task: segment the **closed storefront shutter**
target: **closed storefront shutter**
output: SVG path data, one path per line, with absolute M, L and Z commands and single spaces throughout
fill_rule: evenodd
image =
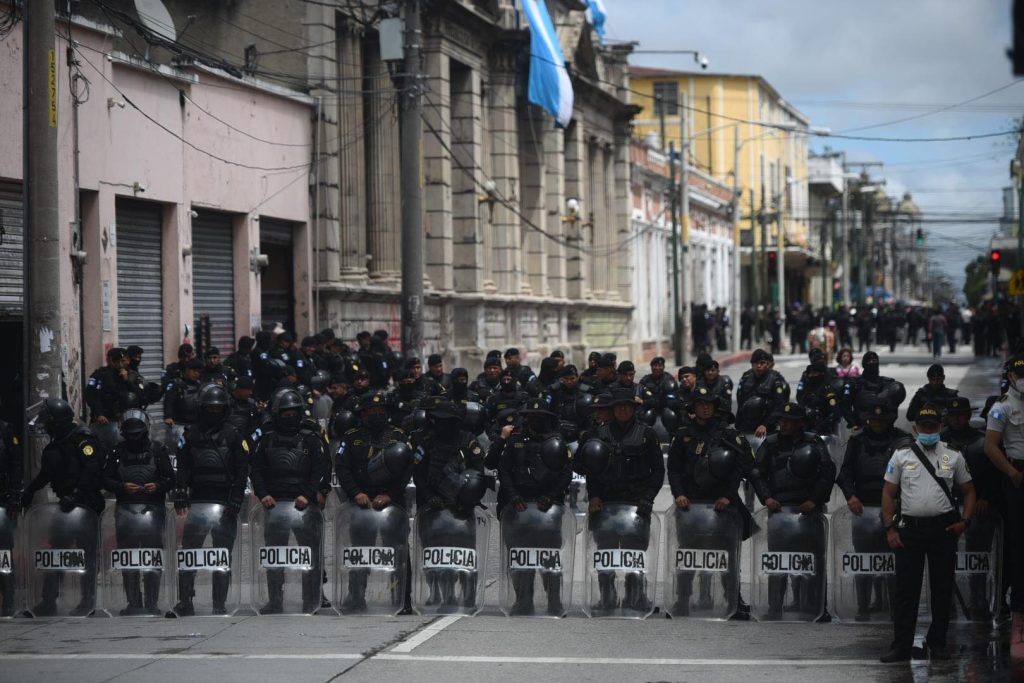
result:
M 116 206 L 116 222 L 118 346 L 138 345 L 144 349 L 143 361 L 139 371 L 147 381 L 160 381 L 164 366 L 163 334 L 162 243 L 162 208 L 159 204 L 118 199 Z M 161 404 L 154 404 L 148 411 L 154 422 L 162 417 Z
M 234 306 L 233 218 L 230 214 L 202 211 L 192 221 L 193 310 L 197 331 L 201 315 L 207 315 L 210 320 L 210 343 L 204 341 L 205 347 L 216 346 L 224 357 L 234 349 L 235 329 Z
M 0 184 L 0 318 L 21 317 L 23 312 L 24 277 L 23 266 L 23 199 L 20 191 L 17 187 Z

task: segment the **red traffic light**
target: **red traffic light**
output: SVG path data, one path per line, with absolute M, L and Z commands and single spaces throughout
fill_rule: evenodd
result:
M 999 261 L 1001 258 L 1001 252 L 998 250 L 992 250 L 990 254 L 990 259 L 995 262 Z

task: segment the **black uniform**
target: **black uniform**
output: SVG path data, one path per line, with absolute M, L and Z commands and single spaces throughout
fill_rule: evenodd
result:
M 653 508 L 653 502 L 665 480 L 665 467 L 659 440 L 653 428 L 635 420 L 624 426 L 615 421 L 594 430 L 594 436 L 612 446 L 613 454 L 608 471 L 601 476 L 587 476 L 587 499 L 599 498 L 604 503 L 622 503 L 637 506 L 639 522 L 630 534 L 622 534 L 617 528 L 605 529 L 601 512 L 592 514 L 589 523 L 597 548 L 625 548 L 646 550 L 650 542 L 650 514 Z M 626 575 L 623 608 L 647 611 L 649 604 L 642 575 L 632 572 Z M 611 609 L 617 601 L 614 571 L 600 571 L 598 578 L 601 595 L 601 609 Z
M 238 376 L 232 367 L 222 364 L 214 366 L 205 366 L 200 375 L 199 384 L 213 383 L 229 389 L 234 383 Z
M 891 425 L 884 433 L 878 434 L 868 427 L 851 437 L 847 446 L 837 482 L 846 500 L 856 496 L 865 507 L 880 508 L 885 470 L 895 450 L 909 446 L 913 441 L 912 435 Z M 892 593 L 894 586 L 892 576 L 886 581 L 875 581 L 869 576 L 859 576 L 855 578 L 858 607 L 858 620 L 870 619 L 870 613 L 885 609 L 888 594 Z M 880 535 L 873 534 L 861 526 L 854 524 L 852 532 L 852 542 L 855 550 L 860 553 L 886 553 L 890 552 L 884 533 Z M 876 598 L 872 604 L 872 591 Z
M 237 377 L 245 376 L 250 377 L 254 377 L 253 366 L 253 360 L 251 352 L 234 351 L 223 361 L 223 365 L 233 371 Z
M 503 425 L 515 423 L 517 411 L 523 407 L 529 398 L 528 394 L 518 388 L 516 384 L 504 385 L 501 390 L 491 394 L 484 405 L 484 412 L 487 425 L 486 432 L 491 442 L 497 441 Z
M 805 379 L 800 382 L 797 393 L 797 401 L 807 412 L 810 424 L 809 430 L 821 436 L 833 435 L 843 415 L 843 411 L 840 394 L 836 392 L 832 385 L 824 376 L 816 380 Z
M 261 438 L 253 457 L 250 477 L 255 497 L 262 499 L 269 495 L 275 499 L 275 507 L 292 504 L 301 496 L 307 500 L 300 525 L 293 526 L 291 518 L 269 512 L 264 533 L 266 546 L 287 546 L 290 534 L 294 534 L 297 543 L 311 548 L 313 552 L 313 568 L 302 573 L 302 599 L 304 612 L 312 612 L 320 606 L 321 590 L 322 517 L 317 503 L 317 493 L 326 496 L 330 489 L 331 466 L 323 441 L 317 432 L 304 428 L 293 434 L 287 434 L 272 426 Z M 262 612 L 280 611 L 283 600 L 284 569 L 267 569 L 267 575 L 270 603 Z
M 734 386 L 733 382 L 729 376 L 721 375 L 712 383 L 703 378 L 698 379 L 697 387 L 706 387 L 718 401 L 720 410 L 731 411 Z
M 167 450 L 163 445 L 147 438 L 137 446 L 127 441 L 120 442 L 108 456 L 104 472 L 104 488 L 114 494 L 116 499 L 115 518 L 115 530 L 118 548 L 163 548 L 166 520 L 165 501 L 167 493 L 174 484 L 175 476 Z M 163 571 L 126 570 L 121 573 L 128 606 L 121 614 L 159 614 L 157 606 Z M 142 487 L 149 482 L 157 486 L 153 492 L 147 492 L 144 488 L 129 494 L 124 488 L 128 482 Z
M 751 514 L 739 496 L 738 489 L 742 479 L 749 476 L 753 465 L 753 454 L 747 441 L 743 436 L 720 420 L 713 419 L 703 423 L 695 419 L 679 430 L 670 444 L 667 462 L 668 480 L 673 498 L 684 496 L 693 503 L 714 503 L 721 498 L 729 499 L 729 506 L 717 514 L 731 517 L 744 538 L 749 537 L 751 526 Z M 685 512 L 674 510 L 668 514 L 677 514 L 677 540 L 679 547 L 713 549 L 722 549 L 729 552 L 729 567 L 736 567 L 739 560 L 736 547 L 731 547 L 729 540 L 694 530 L 684 542 L 683 534 L 687 531 Z M 689 613 L 694 572 L 680 572 L 677 581 L 676 603 L 671 610 L 673 615 L 684 616 Z M 709 457 L 713 449 L 719 448 L 734 451 L 736 464 L 724 477 L 713 473 Z M 723 574 L 723 585 L 726 595 L 738 594 L 737 571 Z M 701 583 L 702 602 L 710 602 L 710 585 L 706 582 Z
M 165 388 L 163 410 L 164 418 L 172 418 L 177 425 L 192 425 L 198 418 L 198 393 L 201 386 L 199 382 L 190 382 L 179 377 L 168 383 Z
M 774 370 L 769 370 L 759 379 L 752 369 L 745 372 L 740 379 L 737 395 L 738 410 L 736 427 L 742 433 L 753 433 L 759 425 L 770 426 L 770 415 L 780 411 L 790 398 L 790 387 L 781 374 Z M 756 398 L 761 399 L 761 406 L 757 411 L 745 407 L 748 401 Z
M 847 420 L 852 425 L 863 426 L 863 418 L 869 408 L 880 394 L 887 396 L 891 408 L 895 411 L 906 397 L 906 391 L 902 384 L 893 378 L 879 375 L 875 373 L 866 372 L 855 378 L 848 378 L 844 386 L 843 403 L 847 413 Z
M 478 395 L 481 402 L 485 402 L 489 397 L 500 390 L 500 381 L 497 380 L 493 383 L 489 382 L 482 374 L 470 385 L 470 390 L 474 392 Z
M 251 438 L 255 431 L 259 423 L 260 413 L 258 406 L 254 399 L 250 398 L 242 400 L 232 396 L 229 406 L 229 414 L 227 420 L 241 435 Z
M 0 616 L 12 616 L 14 612 L 14 595 L 16 580 L 14 569 L 14 546 L 17 523 L 17 516 L 21 509 L 23 486 L 23 455 L 20 441 L 9 424 L 0 419 L 0 509 L 0 555 L 4 561 L 7 572 L 0 572 L 0 599 L 3 603 L 0 607 Z
M 581 431 L 587 424 L 589 418 L 581 403 L 581 398 L 588 395 L 578 387 L 570 390 L 559 382 L 553 385 L 547 396 L 551 411 L 557 415 L 561 434 L 569 443 L 579 440 Z
M 769 518 L 768 546 L 771 551 L 813 552 L 816 566 L 819 570 L 814 577 L 793 579 L 794 598 L 802 612 L 816 612 L 825 591 L 824 561 L 825 557 L 824 535 L 818 533 L 836 476 L 836 468 L 821 440 L 814 434 L 802 433 L 794 438 L 777 433 L 767 436 L 755 455 L 755 467 L 758 474 L 754 481 L 754 488 L 762 503 L 772 497 L 784 506 L 798 506 L 809 500 L 816 505 L 814 513 L 801 515 L 799 530 L 775 530 Z M 788 577 L 784 575 L 769 576 L 769 616 L 777 618 L 781 615 Z M 813 476 L 801 477 L 793 472 L 790 462 L 801 449 L 809 449 L 816 466 Z
M 83 426 L 76 426 L 65 437 L 52 439 L 43 450 L 40 471 L 23 493 L 22 504 L 27 507 L 35 492 L 49 484 L 60 500 L 61 511 L 72 515 L 77 507 L 86 508 L 99 515 L 106 505 L 101 492 L 103 467 L 106 454 L 105 448 L 89 429 Z M 71 612 L 71 616 L 85 616 L 93 610 L 96 590 L 96 549 L 98 537 L 98 525 L 70 524 L 66 526 L 54 524 L 49 539 L 52 548 L 81 548 L 85 554 L 85 572 L 81 577 L 81 603 Z M 54 614 L 60 589 L 60 572 L 47 572 L 43 582 L 41 603 L 33 610 L 36 616 L 48 616 Z
M 184 509 L 191 503 L 207 503 L 224 506 L 218 518 L 189 513 L 185 523 L 181 543 L 184 549 L 200 548 L 209 534 L 213 547 L 233 549 L 238 527 L 238 515 L 242 507 L 248 472 L 250 447 L 248 440 L 230 424 L 224 423 L 204 430 L 199 424 L 190 425 L 184 432 L 177 455 L 177 490 L 175 496 L 175 508 Z M 230 571 L 217 571 L 212 574 L 213 590 L 212 600 L 215 613 L 223 613 L 231 578 Z M 178 579 L 179 605 L 191 610 L 194 593 L 195 572 L 181 570 Z
M 122 377 L 120 369 L 115 369 L 105 365 L 93 372 L 88 381 L 85 392 L 85 401 L 89 408 L 90 418 L 94 422 L 101 416 L 108 419 L 110 424 L 97 426 L 101 433 L 95 433 L 104 443 L 107 447 L 111 447 L 117 442 L 116 425 L 126 407 L 126 400 L 131 387 L 126 378 Z

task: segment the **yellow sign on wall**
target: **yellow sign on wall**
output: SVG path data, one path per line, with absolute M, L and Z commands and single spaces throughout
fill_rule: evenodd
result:
M 1024 269 L 1014 271 L 1009 281 L 1008 290 L 1009 296 L 1024 296 Z

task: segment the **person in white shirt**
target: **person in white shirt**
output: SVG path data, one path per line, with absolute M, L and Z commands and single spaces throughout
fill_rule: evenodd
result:
M 915 654 L 913 646 L 924 568 L 927 560 L 930 587 L 932 619 L 922 652 L 934 660 L 950 659 L 946 641 L 955 575 L 957 539 L 971 523 L 976 497 L 971 477 L 962 454 L 939 441 L 941 414 L 934 405 L 926 405 L 918 411 L 914 425 L 915 443 L 894 453 L 887 466 L 882 497 L 882 518 L 887 530 L 887 543 L 895 552 L 894 639 L 890 649 L 880 660 L 885 663 L 909 661 Z M 954 501 L 952 488 L 956 484 L 965 498 L 962 518 Z

